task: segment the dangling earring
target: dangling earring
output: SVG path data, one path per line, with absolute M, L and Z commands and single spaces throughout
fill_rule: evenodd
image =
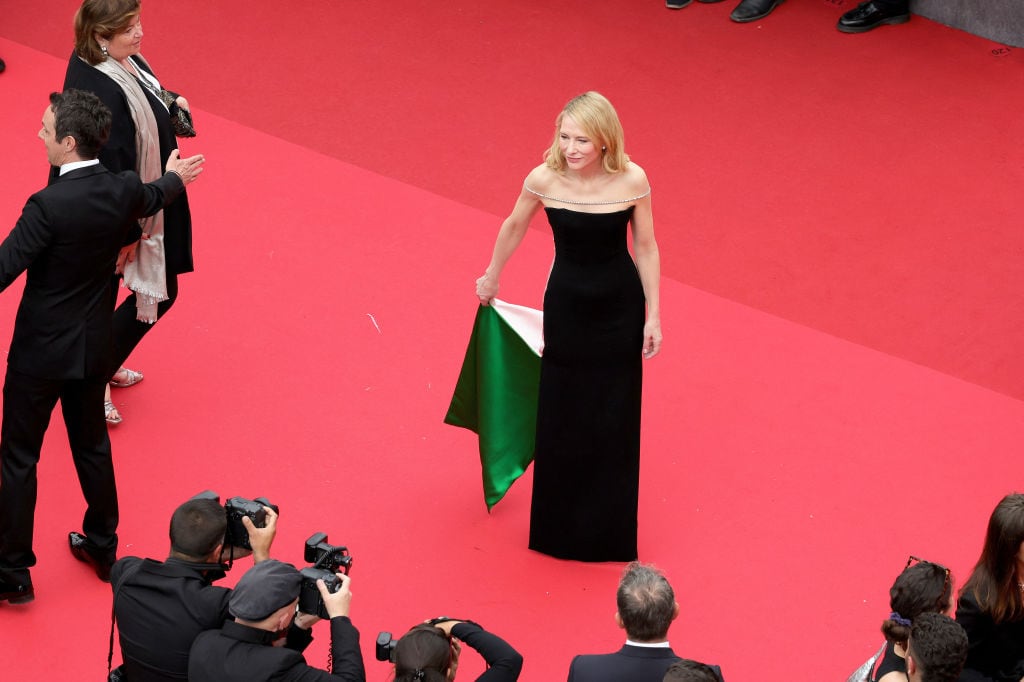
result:
M 108 49 L 106 45 L 101 45 L 101 50 L 105 58 L 109 56 Z

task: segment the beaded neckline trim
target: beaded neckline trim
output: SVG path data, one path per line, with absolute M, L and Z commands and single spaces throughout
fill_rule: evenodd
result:
M 528 186 L 524 185 L 524 188 L 529 192 L 543 199 L 565 204 L 583 206 L 595 206 L 614 205 L 632 202 L 646 197 L 651 194 L 651 188 L 642 194 L 629 198 L 621 200 L 605 201 L 587 201 L 563 199 L 550 196 L 541 193 L 534 190 Z

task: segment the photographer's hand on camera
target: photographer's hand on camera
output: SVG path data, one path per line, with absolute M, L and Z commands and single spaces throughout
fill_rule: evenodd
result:
M 450 638 L 452 637 L 452 628 L 460 623 L 464 622 L 464 621 L 452 619 L 445 619 L 438 622 L 433 622 L 434 626 L 441 630 Z M 426 621 L 429 623 L 432 621 Z
M 270 549 L 276 533 L 276 525 L 279 516 L 271 507 L 263 506 L 266 513 L 265 525 L 261 528 L 257 527 L 249 517 L 242 517 L 242 523 L 247 531 L 255 564 L 270 559 Z
M 349 616 L 350 606 L 352 595 L 350 588 L 350 577 L 341 573 L 336 573 L 336 576 L 341 580 L 341 585 L 337 591 L 333 593 L 330 592 L 323 580 L 317 580 L 317 586 L 321 594 L 327 612 L 331 619 L 341 616 Z
M 297 611 L 293 623 L 294 621 L 295 626 L 303 630 L 310 630 L 315 624 L 321 620 L 318 616 L 305 613 L 301 611 Z

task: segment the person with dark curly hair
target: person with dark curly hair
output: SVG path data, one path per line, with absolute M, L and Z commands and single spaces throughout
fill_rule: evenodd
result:
M 684 659 L 672 664 L 667 670 L 662 682 L 721 682 L 721 678 L 717 670 L 700 662 Z
M 956 682 L 961 674 L 967 654 L 968 642 L 967 637 L 962 627 L 946 615 L 937 613 L 924 613 L 914 621 L 908 642 L 907 657 L 907 679 L 911 682 Z

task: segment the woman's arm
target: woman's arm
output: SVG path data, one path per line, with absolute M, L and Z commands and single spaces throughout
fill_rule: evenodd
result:
M 644 329 L 643 354 L 646 359 L 654 357 L 660 350 L 662 338 L 660 323 L 660 256 L 654 233 L 653 216 L 650 194 L 636 202 L 632 219 L 632 227 L 633 245 L 637 267 L 643 288 L 647 306 L 647 315 Z M 640 193 L 647 191 L 649 185 L 642 169 L 634 165 L 635 170 L 639 172 L 637 187 Z
M 476 293 L 482 305 L 487 305 L 498 294 L 502 270 L 524 237 L 530 222 L 542 204 L 537 196 L 529 192 L 525 188 L 537 171 L 536 170 L 529 175 L 511 213 L 503 222 L 497 236 L 490 263 L 482 276 L 476 280 Z
M 486 631 L 474 623 L 460 622 L 450 628 L 451 634 L 479 653 L 485 660 L 489 668 L 486 672 L 477 678 L 477 682 L 512 682 L 518 679 L 523 663 L 523 658 L 513 647 L 499 637 Z

